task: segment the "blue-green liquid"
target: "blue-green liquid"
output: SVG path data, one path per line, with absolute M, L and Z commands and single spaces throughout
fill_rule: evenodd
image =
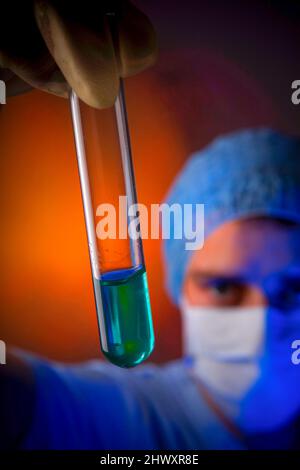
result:
M 103 274 L 100 281 L 94 278 L 94 287 L 96 299 L 102 351 L 109 361 L 120 367 L 132 367 L 144 361 L 151 353 L 154 347 L 154 336 L 149 295 L 146 271 L 143 267 L 108 272 Z

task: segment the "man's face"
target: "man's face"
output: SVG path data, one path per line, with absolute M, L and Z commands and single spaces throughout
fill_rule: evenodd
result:
M 183 287 L 183 293 L 189 304 L 209 307 L 262 306 L 273 305 L 282 309 L 300 307 L 300 226 L 265 218 L 257 218 L 238 221 L 228 222 L 215 231 L 205 242 L 203 249 L 194 253 L 188 266 Z
M 300 325 L 300 225 L 264 218 L 258 218 L 226 223 L 208 237 L 202 250 L 194 252 L 188 265 L 183 287 L 183 307 L 184 347 L 187 355 L 193 358 L 193 373 L 215 397 L 222 397 L 225 412 L 234 417 L 239 427 L 246 433 L 256 433 L 267 432 L 284 425 L 299 415 L 300 404 L 299 391 L 299 371 L 292 361 L 292 343 L 299 338 Z

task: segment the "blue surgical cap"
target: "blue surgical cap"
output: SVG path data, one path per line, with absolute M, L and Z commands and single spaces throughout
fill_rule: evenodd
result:
M 204 204 L 204 239 L 216 229 L 225 222 L 249 217 L 262 216 L 286 219 L 300 223 L 300 139 L 287 136 L 273 130 L 264 128 L 258 128 L 239 131 L 217 138 L 208 146 L 202 150 L 193 154 L 173 183 L 165 202 L 170 205 L 175 204 Z M 184 249 L 187 239 L 175 239 L 174 234 L 174 218 L 170 218 L 171 222 L 170 238 L 165 240 L 163 244 L 167 281 L 167 289 L 174 302 L 178 304 L 186 268 L 189 260 L 194 251 Z

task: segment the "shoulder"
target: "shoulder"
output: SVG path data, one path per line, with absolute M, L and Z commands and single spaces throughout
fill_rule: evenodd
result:
M 93 360 L 71 365 L 48 361 L 38 357 L 26 354 L 26 360 L 30 363 L 37 381 L 38 397 L 35 422 L 32 427 L 33 445 L 37 448 L 51 441 L 51 448 L 69 448 L 73 445 L 77 448 L 118 448 L 118 446 L 126 448 L 162 448 L 177 445 L 178 433 L 184 418 L 183 405 L 186 393 L 184 369 L 180 360 L 161 365 L 147 363 L 132 369 L 121 369 L 102 360 Z M 46 422 L 49 435 L 45 436 L 40 430 Z M 138 435 L 135 429 L 139 429 Z
M 68 364 L 54 361 L 50 361 L 41 357 L 21 351 L 16 351 L 29 366 L 32 370 L 36 382 L 41 385 L 43 389 L 50 387 L 53 395 L 54 390 L 63 391 L 67 394 L 71 392 L 76 395 L 82 393 L 86 396 L 100 394 L 104 397 L 106 393 L 110 395 L 114 392 L 123 396 L 129 395 L 136 396 L 137 394 L 150 395 L 153 399 L 158 392 L 172 393 L 175 386 L 179 395 L 181 389 L 185 389 L 186 384 L 189 380 L 183 360 L 177 359 L 161 365 L 149 362 L 130 369 L 122 369 L 102 360 L 90 360 L 78 363 Z

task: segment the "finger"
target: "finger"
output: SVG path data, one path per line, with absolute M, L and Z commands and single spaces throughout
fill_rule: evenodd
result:
M 156 61 L 158 48 L 156 34 L 154 29 L 150 21 L 145 14 L 144 14 L 133 5 L 129 1 L 121 11 L 120 17 L 116 16 L 118 35 L 118 55 L 120 75 L 124 77 L 130 76 L 142 71 L 152 65 Z
M 60 95 L 67 96 L 68 92 L 68 88 L 63 76 L 54 61 L 44 43 L 35 21 L 31 0 L 25 0 L 22 2 L 18 3 L 18 14 L 16 14 L 16 6 L 14 2 L 5 2 L 1 11 L 1 17 L 6 19 L 1 23 L 0 36 L 0 62 L 1 66 L 9 69 L 16 75 L 31 86 Z
M 86 1 L 84 8 L 77 9 L 75 1 L 70 12 L 70 5 L 65 2 L 50 2 L 46 0 L 35 0 L 35 13 L 38 26 L 52 56 L 68 82 L 82 100 L 91 106 L 98 108 L 110 107 L 114 102 L 118 92 L 119 84 L 119 71 L 110 30 L 107 18 L 99 8 L 95 10 L 94 3 Z
M 5 84 L 6 92 L 6 96 L 8 97 L 18 95 L 28 91 L 32 90 L 32 87 L 27 83 L 14 74 L 13 72 L 7 69 L 0 69 L 0 80 L 3 80 Z

